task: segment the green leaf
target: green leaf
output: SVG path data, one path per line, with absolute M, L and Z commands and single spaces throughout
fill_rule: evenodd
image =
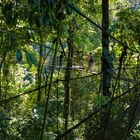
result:
M 19 50 L 17 50 L 16 53 L 16 57 L 18 61 L 21 61 L 22 59 L 22 52 Z
M 36 67 L 38 66 L 37 61 L 34 54 L 30 52 L 29 52 L 26 50 L 25 50 L 27 61 L 30 67 L 31 67 L 33 63 Z
M 30 53 L 30 55 L 32 63 L 33 64 L 37 67 L 38 66 L 37 61 L 34 54 Z
M 25 51 L 26 55 L 26 58 L 29 65 L 31 67 L 33 63 L 32 62 L 30 54 L 28 51 Z
M 5 5 L 2 10 L 2 12 L 4 16 L 8 15 L 9 11 L 11 12 L 13 8 L 13 3 L 12 2 L 5 4 Z
M 72 13 L 72 9 L 68 7 L 66 7 L 66 11 L 67 15 L 71 15 Z

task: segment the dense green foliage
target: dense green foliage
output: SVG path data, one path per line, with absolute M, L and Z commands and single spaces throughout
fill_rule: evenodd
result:
M 74 0 L 44 0 L 0 0 L 0 107 L 0 140 L 53 140 L 68 129 L 76 125 L 84 118 L 94 111 L 101 107 L 100 112 L 95 113 L 88 119 L 83 121 L 80 125 L 75 127 L 68 135 L 66 134 L 64 139 L 73 140 L 79 139 L 92 140 L 102 134 L 104 126 L 107 130 L 113 127 L 111 123 L 106 127 L 107 122 L 112 122 L 117 118 L 121 125 L 121 116 L 124 116 L 126 122 L 132 123 L 129 116 L 133 118 L 133 113 L 129 109 L 133 108 L 133 104 L 138 102 L 139 98 L 140 62 L 140 11 L 139 7 L 134 7 L 127 1 L 123 2 L 120 0 L 110 0 L 109 5 L 109 31 L 106 32 L 109 34 L 109 50 L 102 49 L 102 30 L 100 29 L 102 18 L 102 0 L 86 0 L 82 1 Z M 105 82 L 110 85 L 109 91 L 112 98 L 107 96 L 102 96 L 102 64 L 101 66 L 102 50 L 106 59 L 112 70 L 111 75 Z M 140 129 L 139 124 L 133 129 L 128 129 L 128 133 L 124 134 L 130 139 L 135 140 L 140 139 Z M 91 51 L 95 59 L 93 72 L 88 72 L 88 56 Z M 128 90 L 129 94 L 124 97 L 116 98 Z M 92 24 L 85 16 L 86 16 L 100 26 L 98 27 Z M 80 16 L 71 6 L 75 7 L 84 16 Z M 62 66 L 60 66 L 60 53 L 63 52 Z M 111 103 L 102 108 L 103 105 L 111 100 Z M 110 139 L 112 134 L 107 134 Z M 119 129 L 117 135 L 121 135 Z M 137 84 L 136 88 L 130 89 Z M 110 113 L 108 119 L 105 117 Z

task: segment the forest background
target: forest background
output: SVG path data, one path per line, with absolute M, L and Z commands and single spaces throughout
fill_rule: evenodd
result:
M 48 140 L 61 139 L 70 140 L 78 140 L 87 139 L 85 140 L 101 139 L 99 135 L 101 135 L 103 139 L 112 140 L 113 136 L 120 135 L 116 140 L 123 139 L 140 140 L 140 128 L 139 119 L 134 115 L 139 104 L 140 64 L 140 14 L 140 1 L 114 0 L 82 0 L 75 0 L 0 0 L 0 106 L 0 140 Z M 115 128 L 110 122 L 118 123 L 122 126 L 120 119 L 114 120 L 120 117 L 126 111 L 128 116 L 124 117 L 130 124 L 125 123 L 127 132 L 122 136 L 118 129 L 114 132 L 108 133 L 108 127 Z M 88 72 L 88 56 L 91 51 L 94 57 L 94 64 L 92 72 Z M 122 94 L 126 92 L 130 94 L 122 98 Z M 130 108 L 133 108 L 134 112 L 129 113 Z M 136 102 L 135 110 L 132 106 Z M 63 54 L 62 59 L 59 58 Z M 129 116 L 133 117 L 130 120 Z

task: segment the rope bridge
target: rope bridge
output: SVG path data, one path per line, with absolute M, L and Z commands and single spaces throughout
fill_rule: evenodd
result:
M 101 103 L 98 107 L 89 113 L 78 123 L 63 133 L 59 135 L 58 136 L 56 139 L 59 140 L 67 136 L 70 138 L 72 134 L 73 136 L 75 133 L 75 137 L 79 138 L 78 133 L 76 137 L 76 132 L 80 131 L 82 127 L 83 128 L 84 128 L 82 133 L 81 136 L 81 140 L 84 136 L 84 139 L 95 140 L 112 140 L 112 139 L 116 140 L 120 140 L 126 138 L 131 130 L 133 129 L 140 119 L 140 113 L 139 108 L 140 110 L 139 93 L 138 88 L 140 84 L 140 83 L 138 83 L 131 88 L 120 95 L 115 97 L 116 98 L 110 99 L 105 103 Z M 112 103 L 111 114 L 106 128 L 105 128 L 106 124 L 107 116 L 106 112 L 107 112 L 111 103 Z M 116 110 L 116 107 L 118 107 L 117 111 L 113 111 Z M 106 130 L 104 135 L 104 129 L 107 129 Z
M 92 74 L 88 73 L 88 75 L 84 76 L 74 77 L 69 79 L 72 88 L 71 95 L 71 100 L 69 112 L 69 118 L 68 123 L 69 125 L 68 130 L 64 131 L 61 120 L 63 112 L 62 108 L 64 103 L 63 96 L 63 89 L 59 87 L 65 82 L 65 79 L 57 79 L 51 83 L 52 87 L 56 87 L 56 94 L 50 96 L 48 113 L 47 114 L 51 117 L 55 117 L 54 121 L 55 127 L 48 121 L 47 125 L 55 129 L 56 131 L 52 133 L 56 134 L 55 139 L 60 140 L 67 137 L 67 139 L 77 139 L 102 140 L 110 140 L 114 139 L 115 140 L 124 139 L 128 136 L 129 132 L 133 129 L 140 119 L 140 107 L 139 96 L 140 92 L 139 91 L 140 81 L 136 80 L 125 79 L 120 77 L 120 81 L 117 87 L 115 95 L 113 98 L 107 97 L 103 97 L 98 90 L 100 89 L 100 85 L 101 84 L 97 85 L 97 80 L 100 81 L 101 79 L 102 72 Z M 0 102 L 0 105 L 7 104 L 11 102 L 18 101 L 17 99 L 21 98 L 25 95 L 32 96 L 37 93 L 38 88 L 36 88 L 9 98 Z M 129 87 L 126 86 L 123 91 L 119 91 L 121 86 L 122 87 L 124 83 L 129 85 Z M 109 117 L 108 113 L 111 104 L 111 109 Z M 42 90 L 50 84 L 41 87 Z M 88 85 L 92 82 L 92 86 Z M 73 125 L 69 123 L 75 122 Z M 83 90 L 89 86 L 85 91 Z M 113 69 L 116 71 L 119 69 Z M 85 87 L 81 86 L 85 85 Z
M 140 95 L 140 82 L 138 78 L 139 76 L 139 67 L 135 67 L 136 64 L 132 65 L 135 66 L 130 68 L 125 67 L 123 72 L 119 64 L 112 70 L 113 74 L 111 86 L 110 91 L 114 95 L 112 97 L 102 96 L 101 91 L 102 84 L 101 84 L 103 72 L 101 72 L 101 67 L 96 69 L 95 73 L 90 73 L 80 68 L 71 69 L 72 73 L 74 71 L 76 75 L 72 75 L 66 80 L 60 76 L 62 69 L 67 69 L 67 67 L 56 66 L 58 75 L 51 83 L 46 83 L 42 86 L 16 95 L 0 101 L 1 109 L 4 105 L 13 107 L 9 105 L 13 103 L 13 104 L 19 108 L 17 112 L 16 111 L 11 115 L 11 119 L 17 116 L 17 120 L 21 123 L 24 118 L 24 114 L 19 111 L 21 107 L 20 102 L 25 105 L 24 102 L 24 98 L 32 99 L 39 89 L 40 88 L 44 94 L 43 97 L 43 101 L 39 104 L 33 103 L 34 107 L 29 109 L 33 111 L 29 116 L 27 123 L 29 128 L 27 129 L 31 129 L 35 122 L 36 127 L 39 134 L 43 132 L 39 131 L 42 129 L 46 133 L 52 132 L 53 139 L 60 140 L 66 139 L 69 140 L 81 139 L 92 140 L 117 140 L 126 139 L 129 133 L 136 125 L 140 119 L 140 103 L 139 99 Z M 64 83 L 69 79 L 70 92 L 70 96 L 68 110 L 68 115 L 67 122 L 68 128 L 69 129 L 65 130 L 65 122 L 64 97 Z M 91 23 L 100 29 L 103 30 L 103 29 L 83 14 L 72 5 L 68 6 L 74 10 Z M 47 99 L 48 103 L 47 115 L 44 117 L 44 111 L 46 106 L 44 99 Z M 50 85 L 52 89 L 49 97 L 45 92 Z M 123 44 L 111 35 L 109 33 L 109 36 L 122 46 L 125 47 Z M 42 128 L 42 123 L 44 118 L 46 118 L 45 120 L 46 124 L 44 128 Z M 17 134 L 21 135 L 21 130 L 19 130 Z M 128 74 L 130 77 L 128 78 L 124 77 Z M 129 50 L 135 52 L 130 47 Z M 25 128 L 20 127 L 23 131 Z M 137 74 L 135 76 L 134 72 Z M 36 133 L 33 134 L 36 135 Z

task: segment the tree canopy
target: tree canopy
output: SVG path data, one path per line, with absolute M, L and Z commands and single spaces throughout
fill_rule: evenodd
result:
M 78 139 L 83 140 L 103 140 L 140 139 L 140 129 L 139 120 L 140 116 L 139 107 L 140 69 L 140 14 L 139 1 L 125 0 L 124 1 L 118 0 L 54 0 L 0 0 L 0 106 L 0 140 L 56 140 L 74 140 Z M 89 66 L 89 54 L 93 55 L 94 61 Z

